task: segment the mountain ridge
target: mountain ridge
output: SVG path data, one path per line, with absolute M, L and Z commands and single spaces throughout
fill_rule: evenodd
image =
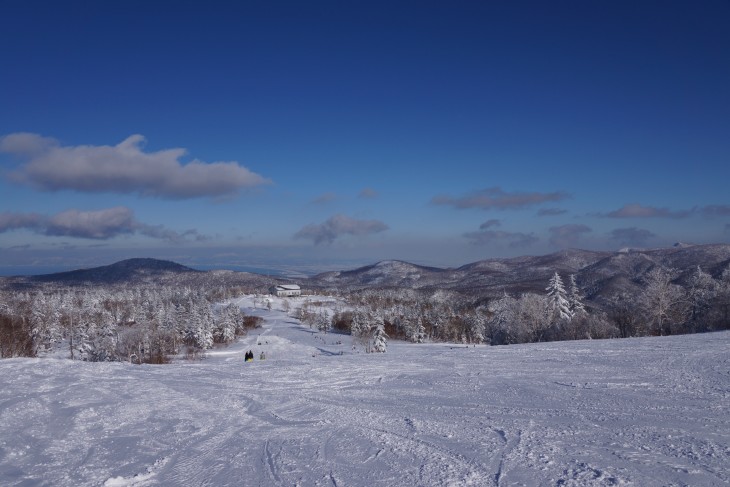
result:
M 32 276 L 28 277 L 29 280 L 37 282 L 64 282 L 68 283 L 95 282 L 108 284 L 117 283 L 138 279 L 145 277 L 159 276 L 163 274 L 197 273 L 199 271 L 172 261 L 152 258 L 130 258 L 108 265 L 62 272 Z
M 730 265 L 730 244 L 706 244 L 702 245 L 686 245 L 655 249 L 623 249 L 619 251 L 599 251 L 568 249 L 545 255 L 487 259 L 452 268 L 442 268 L 415 264 L 400 260 L 385 260 L 353 269 L 327 272 L 296 280 L 266 276 L 260 274 L 232 271 L 224 273 L 213 271 L 200 271 L 171 261 L 148 258 L 128 259 L 105 266 L 37 276 L 2 278 L 1 282 L 8 286 L 25 287 L 53 283 L 70 285 L 144 283 L 171 283 L 196 286 L 242 286 L 262 292 L 272 284 L 280 282 L 296 282 L 311 290 L 354 291 L 370 288 L 406 288 L 426 291 L 449 290 L 481 297 L 496 297 L 506 292 L 513 295 L 529 292 L 543 293 L 550 277 L 556 272 L 566 278 L 573 273 L 587 300 L 599 305 L 619 293 L 638 293 L 642 287 L 646 274 L 656 267 L 678 269 L 677 283 L 685 285 L 698 266 L 717 279 Z

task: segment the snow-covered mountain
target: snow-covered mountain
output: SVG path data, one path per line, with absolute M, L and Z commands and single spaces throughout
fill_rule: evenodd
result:
M 630 292 L 638 288 L 645 274 L 655 266 L 680 270 L 679 282 L 684 282 L 698 266 L 717 278 L 730 264 L 730 244 L 714 244 L 709 245 L 678 246 L 670 248 L 639 250 L 629 249 L 613 252 L 570 249 L 542 256 L 525 256 L 503 259 L 489 259 L 476 262 L 454 269 L 425 267 L 398 261 L 386 261 L 349 271 L 330 272 L 314 276 L 306 283 L 313 287 L 346 289 L 359 289 L 369 287 L 406 287 L 420 289 L 451 289 L 470 294 L 493 296 L 506 292 L 514 294 L 530 291 L 542 293 L 550 277 L 556 272 L 564 276 L 575 273 L 579 285 L 586 290 L 589 299 L 600 299 L 621 290 Z
M 369 288 L 405 288 L 432 291 L 440 289 L 458 291 L 472 296 L 494 297 L 506 292 L 515 295 L 527 292 L 543 293 L 549 279 L 556 271 L 564 277 L 574 273 L 587 299 L 596 303 L 605 302 L 607 298 L 620 292 L 634 293 L 641 288 L 644 275 L 655 267 L 671 268 L 680 271 L 678 282 L 684 284 L 698 266 L 716 278 L 730 265 L 730 244 L 712 244 L 708 245 L 683 245 L 659 249 L 623 249 L 615 252 L 569 249 L 546 255 L 484 260 L 453 268 L 428 267 L 397 260 L 388 260 L 355 269 L 330 272 L 296 280 L 306 289 L 346 291 Z M 19 287 L 35 286 L 45 282 L 74 285 L 85 284 L 161 283 L 194 286 L 242 286 L 248 289 L 262 291 L 283 279 L 251 273 L 228 271 L 198 271 L 172 262 L 153 259 L 130 259 L 107 266 L 41 276 L 8 278 L 0 279 L 0 285 Z

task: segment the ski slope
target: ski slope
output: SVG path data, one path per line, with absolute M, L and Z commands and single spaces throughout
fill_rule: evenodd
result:
M 234 345 L 210 352 L 205 360 L 160 366 L 81 362 L 59 359 L 12 359 L 0 361 L 0 485 L 7 486 L 438 486 L 728 485 L 730 475 L 730 333 L 657 338 L 552 343 L 501 347 L 390 343 L 386 354 L 366 354 L 354 349 L 349 336 L 319 333 L 285 315 L 275 300 L 273 310 L 251 309 L 251 298 L 243 298 L 238 304 L 266 319 L 263 327 Z M 243 354 L 250 349 L 257 356 L 253 363 L 243 363 Z M 257 360 L 263 350 L 268 360 Z

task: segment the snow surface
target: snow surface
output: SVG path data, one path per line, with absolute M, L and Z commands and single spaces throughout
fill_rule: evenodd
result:
M 290 486 L 377 486 L 638 485 L 728 485 L 730 478 L 730 338 L 729 332 L 673 337 L 571 342 L 496 347 L 437 344 L 416 345 L 390 342 L 386 354 L 366 354 L 354 349 L 349 336 L 317 333 L 278 310 L 283 300 L 272 300 L 273 311 L 250 309 L 252 298 L 243 298 L 238 304 L 267 319 L 263 327 L 232 346 L 210 352 L 205 360 L 158 366 L 115 363 L 88 363 L 59 359 L 9 359 L 0 361 L 0 485 L 7 486 Z M 251 348 L 257 359 L 245 364 L 242 355 Z M 257 360 L 262 349 L 268 360 Z

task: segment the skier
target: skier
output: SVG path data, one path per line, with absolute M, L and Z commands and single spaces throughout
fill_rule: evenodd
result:
M 260 354 L 260 360 L 265 360 L 265 353 L 262 351 Z

